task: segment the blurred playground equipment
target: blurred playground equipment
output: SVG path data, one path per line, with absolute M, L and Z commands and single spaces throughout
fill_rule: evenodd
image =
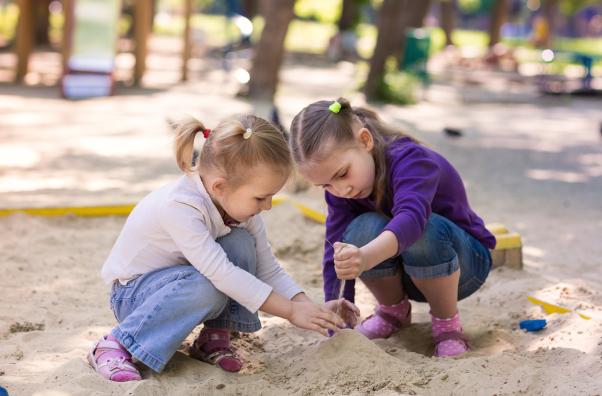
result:
M 194 48 L 195 57 L 209 48 L 228 78 L 241 83 L 237 94 L 260 98 L 263 92 L 273 96 L 278 82 L 277 76 L 284 50 L 289 51 L 296 60 L 317 59 L 316 55 L 336 61 L 370 61 L 366 82 L 362 86 L 367 98 L 402 104 L 416 103 L 420 89 L 418 82 L 423 82 L 423 97 L 433 74 L 443 70 L 460 77 L 456 80 L 472 85 L 493 86 L 489 78 L 494 73 L 516 87 L 537 84 L 543 93 L 557 94 L 596 95 L 601 88 L 599 79 L 602 56 L 599 45 L 602 28 L 602 3 L 574 2 L 571 12 L 556 10 L 554 16 L 546 11 L 554 2 L 495 1 L 487 0 L 454 2 L 381 2 L 362 0 L 346 0 L 342 2 L 227 0 L 220 1 L 166 0 L 5 0 L 0 3 L 0 16 L 5 23 L 0 30 L 0 43 L 5 48 L 13 47 L 17 56 L 14 69 L 11 61 L 7 78 L 33 85 L 41 81 L 36 52 L 36 70 L 28 74 L 29 59 L 34 43 L 45 44 L 40 40 L 42 20 L 54 20 L 46 36 L 53 36 L 52 48 L 62 51 L 62 67 L 53 68 L 52 77 L 43 81 L 44 85 L 54 84 L 62 74 L 65 87 L 78 86 L 77 92 L 66 88 L 64 95 L 74 97 L 108 93 L 112 84 L 110 64 L 117 65 L 114 79 L 139 86 L 146 70 L 147 41 L 154 29 L 157 35 L 152 42 L 154 55 L 173 57 L 174 43 L 177 57 L 180 51 L 181 81 L 188 80 L 188 65 Z M 260 47 L 267 19 L 279 27 L 266 35 L 265 44 Z M 190 70 L 199 70 L 199 65 L 214 67 L 203 60 L 190 62 Z M 84 53 L 90 58 L 84 68 L 75 67 Z M 376 18 L 386 4 L 396 5 Z M 95 67 L 89 68 L 91 58 L 96 58 Z M 182 49 L 174 42 L 182 38 Z M 400 31 L 393 35 L 395 26 L 401 26 Z M 121 33 L 116 45 L 116 29 Z M 264 53 L 254 58 L 262 47 Z M 132 51 L 133 57 L 121 55 Z M 379 47 L 379 37 L 385 37 Z M 94 8 L 99 12 L 85 12 Z M 299 57 L 303 53 L 313 57 Z
M 86 71 L 90 61 L 96 65 L 93 69 L 97 69 L 100 63 L 104 64 L 103 70 L 110 69 L 107 59 L 110 52 L 114 53 L 116 21 L 116 17 L 113 13 L 114 7 L 121 8 L 121 0 L 62 0 L 62 5 L 64 20 L 64 31 L 61 51 L 63 70 L 63 74 L 69 75 L 70 71 L 78 70 L 82 66 L 82 62 L 86 62 Z M 15 79 L 16 83 L 22 83 L 28 72 L 30 56 L 34 46 L 34 0 L 15 0 L 19 10 L 16 35 L 15 52 L 17 60 L 15 68 Z M 134 38 L 133 36 L 135 61 L 133 72 L 133 84 L 139 85 L 146 71 L 147 44 L 151 29 L 150 21 L 152 17 L 152 0 L 135 0 L 133 14 Z M 181 0 L 184 8 L 184 28 L 182 32 L 183 43 L 181 57 L 182 61 L 181 80 L 185 81 L 188 77 L 187 65 L 191 55 L 190 23 L 193 7 L 193 0 Z M 85 46 L 81 41 L 85 39 Z M 97 57 L 97 61 L 90 60 Z
M 71 8 L 63 11 L 71 15 L 72 25 L 66 33 L 70 49 L 62 80 L 62 91 L 64 97 L 72 99 L 110 95 L 113 89 L 113 75 L 117 46 L 120 5 L 118 0 L 80 0 L 70 3 Z
M 400 69 L 413 73 L 421 80 L 423 84 L 427 84 L 429 80 L 427 65 L 431 43 L 430 33 L 425 28 L 411 28 L 406 30 L 405 39 L 406 39 L 403 56 L 400 65 Z
M 560 60 L 567 62 L 577 62 L 583 69 L 583 73 L 580 79 L 580 83 L 578 87 L 571 90 L 568 86 L 569 80 L 563 76 L 543 75 L 541 82 L 541 88 L 544 93 L 555 94 L 563 94 L 567 93 L 575 95 L 602 96 L 602 90 L 596 88 L 592 85 L 593 77 L 592 71 L 594 63 L 602 60 L 602 56 L 578 51 L 544 49 L 541 56 L 543 61 L 550 64 Z

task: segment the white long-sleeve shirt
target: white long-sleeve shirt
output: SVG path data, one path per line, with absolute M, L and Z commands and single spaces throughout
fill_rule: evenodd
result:
M 247 230 L 255 238 L 257 257 L 256 277 L 234 265 L 216 240 L 230 232 L 230 227 L 226 226 L 219 212 L 206 191 L 198 174 L 184 175 L 177 180 L 151 193 L 140 201 L 129 216 L 101 271 L 102 279 L 109 284 L 117 280 L 123 284 L 139 275 L 155 270 L 181 264 L 191 264 L 219 290 L 251 311 L 256 312 L 273 290 L 289 299 L 302 291 L 278 263 L 270 248 L 262 218 L 258 214 L 238 226 Z

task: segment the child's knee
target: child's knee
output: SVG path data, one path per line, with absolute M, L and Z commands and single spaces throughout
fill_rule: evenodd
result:
M 342 241 L 360 247 L 365 245 L 380 235 L 390 219 L 383 215 L 375 212 L 369 212 L 360 215 L 353 220 L 348 226 L 343 236 Z
M 436 253 L 453 254 L 452 239 L 450 225 L 450 221 L 439 215 L 432 213 L 428 220 L 425 230 L 419 239 L 404 251 L 404 255 L 420 256 L 427 257 L 431 256 Z
M 188 302 L 192 305 L 191 309 L 206 311 L 210 317 L 217 317 L 225 308 L 228 302 L 228 298 L 224 293 L 220 291 L 208 280 L 203 276 L 199 274 L 199 276 L 192 280 L 190 280 L 188 291 L 189 295 L 183 300 Z
M 433 213 L 429 218 L 426 228 L 422 236 L 413 244 L 402 252 L 404 270 L 412 277 L 423 279 L 427 279 L 451 275 L 454 272 L 458 270 L 459 266 L 458 256 L 454 247 L 451 227 L 452 223 L 444 217 Z
M 244 270 L 254 275 L 256 272 L 256 243 L 254 237 L 246 230 L 239 228 L 232 228 L 232 230 L 229 234 L 222 237 L 217 240 L 227 255 L 229 260 L 235 265 Z

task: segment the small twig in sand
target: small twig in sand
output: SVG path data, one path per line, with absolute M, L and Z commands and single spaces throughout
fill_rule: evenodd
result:
M 340 280 L 339 285 L 339 290 L 338 297 L 337 301 L 341 300 L 342 296 L 343 297 L 345 286 L 345 280 Z M 340 308 L 342 304 L 342 302 L 337 305 L 337 311 L 335 312 L 338 316 L 339 314 Z M 336 253 L 333 243 L 332 243 L 327 239 L 325 239 L 327 243 L 331 244 L 330 245 Z

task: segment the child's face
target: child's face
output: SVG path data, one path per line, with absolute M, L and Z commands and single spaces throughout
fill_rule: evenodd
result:
M 259 165 L 249 170 L 249 176 L 242 185 L 230 187 L 227 184 L 219 195 L 219 202 L 222 207 L 230 217 L 239 222 L 243 222 L 265 210 L 270 210 L 272 206 L 272 198 L 276 193 L 282 189 L 287 180 L 288 176 L 274 170 L 268 166 L 264 165 Z
M 373 191 L 375 176 L 375 165 L 372 153 L 374 143 L 371 133 L 365 128 L 361 128 L 355 135 L 353 144 L 340 147 L 334 142 L 328 142 L 324 148 L 326 155 L 319 155 L 324 159 L 320 161 L 310 161 L 300 167 L 301 174 L 314 184 L 322 187 L 334 196 L 350 199 L 359 199 L 369 197 Z

